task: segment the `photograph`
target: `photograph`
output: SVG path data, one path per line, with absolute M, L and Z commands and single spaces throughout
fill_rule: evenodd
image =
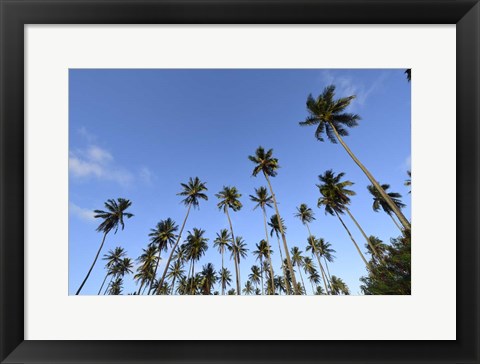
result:
M 68 112 L 69 134 L 68 173 L 68 295 L 139 295 L 290 296 L 411 295 L 411 207 L 412 187 L 411 122 L 411 68 L 355 69 L 71 69 L 68 76 Z

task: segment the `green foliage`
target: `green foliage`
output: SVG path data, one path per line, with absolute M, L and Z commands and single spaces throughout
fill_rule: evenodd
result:
M 411 241 L 410 232 L 405 232 L 403 236 L 391 240 L 391 245 L 386 245 L 386 249 L 383 256 L 383 262 L 373 258 L 370 260 L 371 270 L 368 276 L 359 279 L 363 283 L 360 288 L 365 295 L 411 295 Z

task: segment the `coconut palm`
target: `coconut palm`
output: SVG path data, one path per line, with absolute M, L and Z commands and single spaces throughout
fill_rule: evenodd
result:
M 369 246 L 369 244 L 365 244 L 366 247 L 369 254 L 370 253 L 371 254 L 373 259 L 376 263 L 381 262 L 383 261 L 386 254 L 388 250 L 388 246 L 382 242 L 379 238 L 374 236 L 370 236 L 369 239 L 371 243 Z M 382 260 L 378 259 L 375 255 L 372 254 L 372 251 L 370 245 L 373 245 L 378 253 L 382 259 Z
M 269 195 L 266 187 L 262 186 L 255 189 L 255 195 L 250 195 L 250 200 L 255 203 L 254 210 L 259 207 L 261 208 L 264 222 L 264 226 L 265 232 L 267 249 L 268 255 L 267 257 L 269 265 L 270 271 L 270 277 L 272 286 L 273 288 L 274 284 L 273 280 L 274 276 L 273 266 L 271 260 L 271 256 L 272 250 L 270 246 L 267 225 L 267 220 L 266 207 L 272 208 L 273 201 L 272 196 Z M 263 288 L 263 282 L 262 284 L 262 290 Z
M 343 294 L 344 295 L 349 295 L 350 293 L 349 289 L 345 282 L 340 278 L 336 277 L 334 274 L 332 277 L 332 294 L 337 295 Z
M 222 269 L 219 273 L 220 279 L 220 283 L 222 287 L 222 296 L 224 291 L 225 293 L 226 288 L 230 286 L 232 281 L 231 277 L 231 273 L 228 269 L 224 268 L 222 268 Z
M 94 218 L 99 218 L 103 219 L 102 223 L 97 227 L 96 232 L 103 232 L 103 238 L 93 262 L 84 279 L 78 289 L 75 295 L 79 295 L 82 289 L 89 277 L 104 245 L 107 234 L 114 229 L 114 235 L 118 230 L 119 226 L 124 230 L 124 219 L 133 217 L 133 214 L 125 211 L 133 204 L 128 199 L 118 198 L 117 200 L 111 199 L 104 203 L 106 211 L 100 210 L 94 210 Z
M 317 295 L 325 295 L 325 291 L 323 290 L 321 286 L 317 286 L 315 291 L 314 294 Z
M 170 269 L 167 275 L 167 278 L 172 280 L 171 287 L 171 288 L 172 295 L 175 289 L 175 284 L 176 280 L 180 280 L 184 275 L 185 274 L 185 270 L 183 268 L 183 263 L 181 259 L 177 259 L 170 268 Z
M 180 230 L 175 244 L 172 249 L 166 264 L 164 272 L 159 282 L 159 286 L 162 286 L 167 273 L 170 267 L 171 260 L 174 253 L 179 243 L 186 223 L 190 212 L 191 207 L 199 208 L 199 204 L 200 200 L 208 200 L 208 196 L 204 192 L 208 190 L 205 183 L 203 182 L 197 177 L 189 179 L 188 183 L 181 183 L 183 190 L 179 193 L 177 195 L 186 197 L 181 201 L 187 208 L 187 212 L 184 220 Z
M 273 268 L 271 268 L 270 263 L 270 259 L 269 259 L 272 253 L 269 248 L 269 246 L 266 240 L 262 240 L 257 244 L 256 245 L 256 250 L 252 253 L 256 256 L 256 260 L 259 260 L 260 262 L 261 283 L 262 289 L 262 296 L 264 293 L 264 258 L 267 258 L 268 268 L 269 269 L 271 270 L 270 275 L 274 274 L 273 273 Z
M 309 279 L 312 285 L 312 292 L 316 291 L 320 287 L 321 289 L 320 282 L 321 278 L 317 271 L 314 268 L 309 274 Z
M 247 280 L 245 286 L 243 290 L 243 293 L 246 295 L 252 295 L 250 294 L 254 293 L 254 288 L 249 280 Z
M 237 280 L 236 279 L 237 285 L 240 284 L 240 264 L 241 258 L 245 258 L 247 255 L 247 245 L 241 236 L 237 236 L 232 244 L 228 246 L 228 250 L 229 249 L 231 254 L 230 258 L 237 262 L 236 263 L 237 275 L 236 274 Z M 238 286 L 237 289 L 237 294 L 239 295 L 242 293 L 238 291 Z
M 154 278 L 156 278 L 157 274 L 157 270 L 160 263 L 162 251 L 166 252 L 174 243 L 176 238 L 177 237 L 175 233 L 178 229 L 178 225 L 170 218 L 165 219 L 167 220 L 162 220 L 156 225 L 155 229 L 151 229 L 151 231 L 149 235 L 151 239 L 151 244 L 155 244 L 158 252 L 158 257 L 154 272 Z M 152 291 L 154 279 L 152 281 L 148 293 Z
M 316 268 L 311 258 L 307 256 L 303 258 L 303 267 L 305 274 L 309 277 L 314 273 L 316 273 Z M 312 293 L 314 293 L 313 283 L 312 286 Z
M 344 112 L 355 96 L 351 96 L 335 100 L 335 86 L 331 85 L 324 89 L 323 93 L 319 95 L 316 99 L 309 95 L 306 102 L 307 110 L 309 114 L 304 121 L 298 123 L 303 126 L 316 126 L 315 137 L 320 141 L 324 141 L 323 137 L 325 133 L 327 137 L 332 143 L 340 142 L 349 155 L 361 169 L 370 181 L 379 192 L 405 228 L 410 230 L 410 223 L 386 193 L 368 170 L 359 160 L 345 143 L 342 137 L 348 136 L 348 129 L 357 126 L 360 119 L 359 115 Z
M 251 272 L 248 277 L 251 283 L 252 283 L 255 285 L 255 289 L 259 288 L 258 287 L 258 284 L 260 284 L 262 280 L 262 286 L 263 284 L 263 279 L 261 279 L 262 275 L 261 273 L 261 269 L 256 265 L 253 265 L 251 268 Z
M 279 249 L 281 262 L 285 261 L 284 260 L 282 250 L 280 246 L 280 225 L 278 217 L 278 215 L 272 215 L 268 224 L 271 228 L 270 234 L 272 237 L 274 233 L 277 237 L 277 241 Z M 282 268 L 284 283 L 285 287 L 288 287 L 287 282 L 287 275 L 285 269 L 285 267 L 282 262 Z M 286 232 L 286 226 L 283 220 L 284 219 L 281 219 L 284 233 Z M 287 288 L 285 293 L 290 294 L 290 292 Z
M 325 241 L 322 237 L 317 240 L 316 248 L 319 255 L 324 258 L 325 266 L 327 271 L 328 279 L 332 279 L 329 271 L 328 262 L 332 263 L 333 262 L 335 258 L 334 254 L 336 251 L 332 248 L 330 243 Z
M 242 204 L 239 199 L 242 196 L 235 187 L 228 186 L 224 186 L 222 190 L 218 194 L 214 195 L 219 199 L 219 201 L 216 206 L 225 213 L 227 217 L 229 223 L 232 241 L 235 241 L 235 237 L 232 224 L 229 213 L 229 209 L 235 212 L 240 210 L 242 208 Z M 238 264 L 240 259 L 236 258 L 238 259 L 234 259 L 235 265 L 236 276 L 237 294 L 239 295 L 241 294 L 240 287 L 240 274 Z
M 279 168 L 278 159 L 273 157 L 273 149 L 266 151 L 261 146 L 257 148 L 255 155 L 248 156 L 249 160 L 256 164 L 252 174 L 253 176 L 257 176 L 261 172 L 262 172 L 268 184 L 273 201 L 276 215 L 279 216 L 280 220 L 279 228 L 283 243 L 287 261 L 295 290 L 295 294 L 298 294 L 296 280 L 290 256 L 286 238 L 281 219 L 276 198 L 270 181 L 270 177 L 275 177 Z
M 121 277 L 117 277 L 112 283 L 108 292 L 109 295 L 119 295 L 122 293 L 123 287 L 123 280 Z
M 225 249 L 228 249 L 228 247 L 232 240 L 230 236 L 230 234 L 227 229 L 222 229 L 217 235 L 214 241 L 214 247 L 217 247 L 218 250 L 221 255 L 222 259 L 222 272 L 224 268 L 224 255 Z M 220 294 L 224 295 L 224 288 L 222 285 L 222 293 Z
M 133 278 L 141 283 L 140 284 L 137 294 L 141 294 L 143 288 L 145 283 L 149 282 L 155 279 L 154 274 L 154 268 L 158 261 L 157 251 L 157 247 L 153 244 L 149 244 L 147 249 L 142 249 L 143 252 L 139 258 L 136 259 L 139 264 L 137 269 L 137 273 Z
M 381 195 L 378 191 L 372 184 L 366 187 L 370 193 L 373 197 L 373 205 L 372 207 L 375 212 L 379 212 L 381 208 L 387 215 L 389 215 L 392 220 L 400 231 L 403 231 L 401 227 L 395 219 L 392 214 L 393 212 L 389 205 L 385 201 Z M 400 209 L 404 208 L 406 205 L 401 202 L 400 198 L 402 197 L 401 194 L 394 192 L 387 192 L 391 185 L 385 184 L 380 185 L 383 189 L 397 206 Z
M 205 254 L 208 249 L 208 238 L 204 238 L 205 230 L 196 228 L 192 228 L 194 229 L 190 232 L 189 230 L 186 240 L 185 248 L 186 252 L 186 257 L 190 262 L 190 267 L 188 275 L 195 279 L 195 262 L 200 260 L 201 257 Z M 191 294 L 195 294 L 195 288 L 193 283 L 191 287 L 192 289 Z
M 227 295 L 236 295 L 236 290 L 234 289 L 230 289 L 227 293 Z
M 337 176 L 332 170 L 327 170 L 323 175 L 319 175 L 319 179 L 322 183 L 321 185 L 317 184 L 321 195 L 318 201 L 318 207 L 324 206 L 326 214 L 336 215 L 347 232 L 362 259 L 367 267 L 370 268 L 368 263 L 351 233 L 340 216 L 342 214 L 346 211 L 359 228 L 369 244 L 368 238 L 354 218 L 346 206 L 351 202 L 349 196 L 355 195 L 354 191 L 348 189 L 346 188 L 354 184 L 349 181 L 340 181 L 345 174 L 340 172 Z M 374 247 L 371 249 L 375 252 Z
M 202 277 L 201 287 L 203 296 L 204 295 L 211 295 L 211 291 L 218 279 L 216 272 L 212 263 L 208 263 L 202 267 L 201 275 Z
M 306 291 L 303 278 L 301 271 L 303 269 L 303 265 L 304 257 L 302 256 L 302 252 L 298 247 L 294 246 L 291 251 L 291 253 L 293 265 L 298 267 L 298 270 L 301 278 L 302 286 L 302 291 L 304 292 Z
M 107 273 L 98 292 L 99 296 L 101 292 L 107 278 L 111 276 L 110 283 L 106 286 L 108 287 L 113 279 L 115 274 L 115 269 L 121 260 L 126 254 L 125 250 L 121 247 L 117 247 L 113 250 L 109 250 L 107 254 L 104 254 L 102 260 L 105 260 L 107 262 L 105 266 Z

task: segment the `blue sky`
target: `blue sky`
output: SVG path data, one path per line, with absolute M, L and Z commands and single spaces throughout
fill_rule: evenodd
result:
M 251 252 L 241 263 L 242 287 L 253 264 L 258 264 L 251 253 L 264 235 L 262 215 L 247 198 L 257 187 L 267 185 L 263 177 L 252 177 L 253 164 L 247 158 L 259 145 L 273 149 L 281 167 L 272 182 L 287 229 L 287 240 L 290 247 L 297 246 L 305 253 L 307 230 L 294 215 L 299 203 L 306 203 L 316 212 L 316 220 L 311 226 L 313 234 L 330 242 L 336 251 L 336 261 L 330 265 L 331 273 L 340 277 L 348 284 L 353 294 L 360 293 L 359 277 L 366 274 L 364 264 L 337 218 L 326 214 L 316 206 L 319 195 L 317 187 L 318 176 L 328 169 L 346 173 L 346 178 L 354 182 L 357 195 L 352 198 L 351 210 L 368 235 L 376 235 L 386 242 L 399 234 L 398 230 L 386 214 L 372 212 L 372 199 L 366 188 L 369 181 L 340 145 L 315 140 L 313 127 L 301 127 L 297 124 L 307 116 L 305 102 L 309 92 L 316 96 L 329 84 L 337 85 L 337 96 L 358 95 L 348 110 L 360 115 L 362 119 L 344 140 L 380 183 L 390 183 L 392 191 L 401 193 L 406 204 L 405 215 L 410 219 L 410 194 L 403 184 L 410 168 L 411 98 L 410 85 L 401 69 L 357 70 L 69 70 L 69 294 L 74 294 L 93 260 L 102 238 L 95 230 L 100 221 L 93 219 L 93 209 L 103 209 L 103 202 L 110 198 L 125 197 L 133 202 L 130 211 L 136 215 L 126 222 L 125 230 L 108 235 L 102 254 L 117 246 L 125 247 L 130 258 L 136 259 L 149 242 L 148 234 L 158 221 L 170 217 L 181 225 L 186 211 L 179 198 L 180 183 L 196 176 L 207 183 L 209 200 L 191 213 L 183 236 L 194 227 L 205 228 L 210 247 L 197 268 L 211 261 L 217 270 L 221 267 L 220 255 L 212 245 L 216 232 L 229 226 L 225 215 L 217 209 L 215 194 L 225 185 L 235 185 L 242 194 L 243 210 L 231 214 L 235 234 L 243 236 Z M 104 277 L 104 262 L 99 259 L 81 294 L 96 294 Z M 346 215 L 344 219 L 360 246 L 366 242 Z M 272 239 L 274 269 L 279 272 L 280 262 L 276 240 Z M 137 287 L 131 276 L 125 278 L 125 293 L 133 292 Z M 226 259 L 226 266 L 234 273 L 233 261 Z M 310 284 L 304 282 L 310 295 Z

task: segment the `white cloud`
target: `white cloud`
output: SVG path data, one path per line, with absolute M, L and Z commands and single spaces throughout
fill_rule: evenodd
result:
M 69 205 L 69 210 L 70 214 L 71 214 L 82 220 L 86 221 L 91 222 L 95 220 L 93 210 L 88 209 L 80 207 L 74 203 L 70 202 Z
M 333 75 L 335 74 L 329 70 L 323 70 L 321 74 L 321 80 L 326 86 L 332 84 L 336 86 L 335 94 L 339 97 L 344 97 L 353 95 L 357 95 L 355 99 L 351 104 L 351 108 L 357 105 L 363 106 L 371 94 L 378 90 L 382 85 L 388 73 L 383 73 L 369 85 L 366 85 L 360 82 L 354 80 L 350 77 Z
M 124 186 L 130 185 L 134 179 L 133 174 L 127 170 L 115 164 L 113 156 L 106 150 L 95 145 L 91 145 L 86 149 L 80 149 L 70 153 L 69 160 L 69 170 L 74 178 L 96 178 L 101 180 L 112 181 Z
M 155 177 L 153 173 L 148 167 L 144 166 L 140 169 L 140 173 L 139 175 L 141 180 L 147 184 L 152 184 L 154 177 Z
M 91 143 L 91 142 L 95 141 L 96 137 L 96 136 L 89 132 L 86 128 L 82 126 L 78 129 L 77 130 L 78 134 Z

